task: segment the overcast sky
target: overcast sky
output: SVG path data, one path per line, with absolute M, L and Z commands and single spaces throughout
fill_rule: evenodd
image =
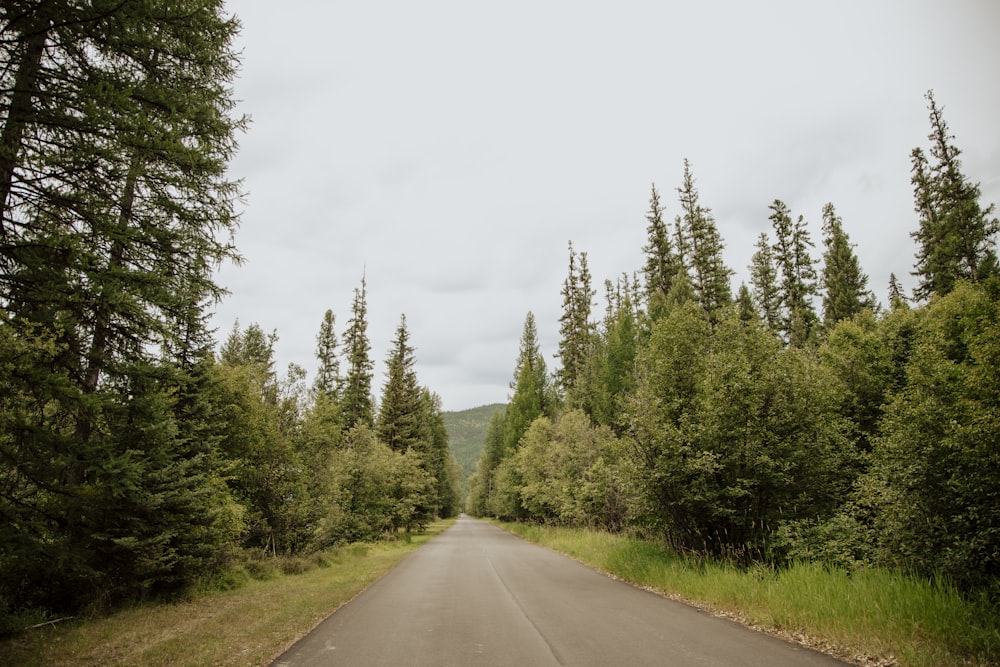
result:
M 406 315 L 420 383 L 440 395 L 447 411 L 507 401 L 525 315 L 534 312 L 549 370 L 554 369 L 568 241 L 587 254 L 598 292 L 595 314 L 603 313 L 603 281 L 642 267 L 650 184 L 655 182 L 672 221 L 685 157 L 690 160 L 702 204 L 711 208 L 724 240 L 734 288 L 747 279 L 752 245 L 761 231 L 770 231 L 768 205 L 778 198 L 807 220 L 820 257 L 822 205 L 833 201 L 878 297 L 884 302 L 890 271 L 911 289 L 915 229 L 908 155 L 915 146 L 929 146 L 925 91 L 932 89 L 961 151 L 965 174 L 982 185 L 985 203 L 1000 201 L 1000 9 L 997 0 L 720 2 L 512 0 L 320 1 L 228 0 L 227 8 L 242 21 L 242 69 L 234 93 L 252 123 L 230 168 L 248 190 L 236 243 L 247 262 L 221 268 L 216 280 L 231 291 L 213 318 L 221 340 L 236 321 L 278 331 L 277 365 L 300 364 L 313 376 L 315 339 L 325 309 L 334 310 L 338 335 L 346 329 L 353 291 L 367 275 L 370 340 L 376 365 L 375 394 L 381 394 L 385 360 L 401 314 Z

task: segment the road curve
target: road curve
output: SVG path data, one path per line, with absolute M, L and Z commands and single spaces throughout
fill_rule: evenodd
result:
M 272 667 L 365 666 L 432 666 L 663 665 L 674 667 L 742 666 L 747 667 L 833 667 L 845 664 L 827 656 L 744 627 L 599 574 L 573 560 L 531 544 L 492 525 L 463 517 L 447 530 L 417 550 L 351 602 L 338 610 L 272 663 Z

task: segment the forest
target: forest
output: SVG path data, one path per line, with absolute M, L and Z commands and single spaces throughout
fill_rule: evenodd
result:
M 440 399 L 418 381 L 404 315 L 386 357 L 386 379 L 375 401 L 364 279 L 355 291 L 345 332 L 337 337 L 333 312 L 317 310 L 317 378 L 307 387 L 301 367 L 277 374 L 273 350 L 276 336 L 255 325 L 235 326 L 218 348 L 207 322 L 224 290 L 212 280 L 219 263 L 241 260 L 233 242 L 242 185 L 226 175 L 246 119 L 235 114 L 231 86 L 239 60 L 231 45 L 239 26 L 218 0 L 181 0 L 174 2 L 4 2 L 0 11 L 0 223 L 0 602 L 0 633 L 24 627 L 17 620 L 104 610 L 139 599 L 165 599 L 263 558 L 311 553 L 350 541 L 370 540 L 417 529 L 432 518 L 458 512 L 460 472 L 448 449 Z
M 910 156 L 915 218 L 915 293 L 906 296 L 892 275 L 885 307 L 877 301 L 833 203 L 823 207 L 819 258 L 807 222 L 778 199 L 770 205 L 771 232 L 759 235 L 749 267 L 750 283 L 733 290 L 722 254 L 724 244 L 709 207 L 702 205 L 689 162 L 685 161 L 673 222 L 654 184 L 649 201 L 644 267 L 604 284 L 604 309 L 595 313 L 595 291 L 587 257 L 570 243 L 555 371 L 546 370 L 533 313 L 526 315 L 507 411 L 494 415 L 470 488 L 467 511 L 479 516 L 628 532 L 668 545 L 673 551 L 744 565 L 780 566 L 810 560 L 849 570 L 875 565 L 949 582 L 972 595 L 1000 596 L 1000 282 L 996 251 L 999 224 L 993 207 L 980 204 L 981 188 L 962 173 L 960 154 L 932 92 L 928 92 L 929 148 L 914 148 Z
M 746 563 L 816 560 L 846 569 L 878 564 L 951 580 L 964 590 L 997 596 L 1000 555 L 1000 374 L 998 220 L 965 173 L 940 109 L 929 93 L 930 147 L 911 152 L 917 289 L 907 296 L 893 279 L 885 306 L 874 297 L 833 204 L 822 211 L 822 256 L 817 260 L 807 223 L 779 200 L 771 204 L 772 233 L 758 238 L 749 284 L 733 290 L 719 232 L 687 162 L 672 223 L 654 185 L 650 195 L 644 267 L 604 284 L 604 311 L 598 311 L 586 254 L 570 245 L 557 366 L 551 374 L 540 354 L 535 318 L 527 313 L 507 407 L 493 418 L 466 500 L 460 497 L 462 472 L 450 451 L 440 399 L 418 381 L 405 314 L 386 353 L 386 376 L 376 399 L 364 278 L 354 293 L 341 335 L 332 308 L 318 318 L 316 378 L 293 365 L 282 375 L 275 368 L 275 333 L 237 324 L 219 344 L 207 321 L 225 290 L 212 279 L 220 263 L 241 261 L 235 239 L 243 187 L 226 173 L 248 120 L 238 115 L 231 88 L 240 61 L 232 43 L 240 26 L 219 1 L 46 3 L 13 0 L 0 6 L 0 585 L 0 632 L 14 631 L 28 614 L 52 617 L 147 599 L 165 599 L 259 559 L 313 553 L 342 543 L 403 534 L 464 507 L 476 515 L 632 532 L 688 553 Z

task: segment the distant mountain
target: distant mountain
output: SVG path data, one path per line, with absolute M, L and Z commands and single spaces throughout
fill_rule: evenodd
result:
M 506 406 L 502 404 L 493 404 L 460 411 L 443 413 L 445 425 L 449 438 L 449 446 L 467 479 L 475 470 L 476 464 L 483 448 L 490 421 L 495 412 L 504 410 Z

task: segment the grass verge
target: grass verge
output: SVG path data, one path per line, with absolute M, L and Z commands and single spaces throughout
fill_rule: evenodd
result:
M 33 629 L 0 643 L 3 664 L 33 666 L 142 665 L 147 666 L 266 665 L 326 617 L 388 571 L 405 556 L 452 524 L 453 520 L 432 523 L 424 533 L 413 535 L 411 540 L 352 545 L 322 554 L 316 561 L 318 566 L 296 574 L 283 573 L 279 567 L 264 579 L 254 579 L 233 590 L 201 593 L 182 603 L 138 605 L 101 619 L 86 619 Z M 284 568 L 297 573 L 303 567 Z
M 682 557 L 660 546 L 638 539 L 595 531 L 505 523 L 501 526 L 528 540 L 557 551 L 614 576 L 832 654 L 859 664 L 910 667 L 981 667 L 1000 664 L 1000 612 L 984 604 L 970 602 L 949 586 L 875 568 L 849 572 L 813 564 L 800 564 L 781 571 L 762 566 L 748 570 L 729 565 Z

